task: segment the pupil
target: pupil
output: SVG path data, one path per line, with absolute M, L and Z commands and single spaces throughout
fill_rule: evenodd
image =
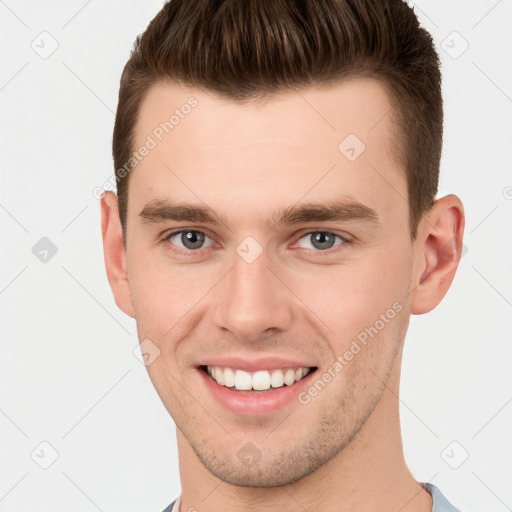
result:
M 194 249 L 200 247 L 204 241 L 204 234 L 197 232 L 193 231 L 183 232 L 181 237 L 184 245 L 186 247 L 189 249 Z
M 331 234 L 322 232 L 318 232 L 312 236 L 313 245 L 319 249 L 327 249 L 332 247 L 334 243 L 334 238 Z

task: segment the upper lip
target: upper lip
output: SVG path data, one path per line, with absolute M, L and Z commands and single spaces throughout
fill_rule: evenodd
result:
M 212 357 L 201 360 L 198 364 L 198 366 L 211 366 L 226 367 L 243 370 L 249 372 L 254 372 L 260 370 L 269 370 L 285 368 L 293 368 L 295 369 L 301 367 L 310 368 L 315 366 L 307 362 L 273 356 L 245 359 L 234 356 L 219 357 Z

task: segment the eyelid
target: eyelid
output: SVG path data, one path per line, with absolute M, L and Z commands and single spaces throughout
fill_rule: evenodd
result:
M 189 231 L 201 233 L 205 235 L 212 240 L 215 240 L 216 236 L 215 236 L 206 228 L 197 228 L 185 227 L 181 227 L 166 231 L 159 237 L 163 241 L 165 241 L 171 237 L 177 234 L 185 232 L 191 232 Z
M 335 235 L 346 241 L 353 241 L 355 237 L 353 237 L 347 233 L 343 232 L 339 232 L 338 230 L 321 227 L 314 228 L 305 228 L 302 230 L 300 230 L 293 235 L 299 239 L 309 234 L 318 233 L 327 233 Z

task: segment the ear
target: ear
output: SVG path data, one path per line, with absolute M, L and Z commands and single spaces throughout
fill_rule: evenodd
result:
M 452 282 L 462 255 L 462 242 L 465 223 L 463 205 L 459 198 L 454 195 L 449 195 L 437 200 L 432 207 L 421 220 L 418 227 L 418 233 L 415 243 L 415 266 L 413 288 L 411 296 L 411 314 L 421 314 L 429 312 L 439 304 L 447 292 Z
M 127 276 L 126 263 L 126 253 L 123 241 L 122 229 L 118 209 L 118 202 L 117 197 L 112 191 L 107 191 L 103 193 L 101 200 L 101 223 L 105 263 L 108 280 L 114 296 L 115 301 L 119 308 L 129 316 L 134 317 L 134 310 L 131 298 Z

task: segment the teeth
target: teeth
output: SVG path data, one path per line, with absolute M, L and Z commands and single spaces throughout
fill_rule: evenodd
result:
M 271 388 L 278 388 L 284 385 L 290 385 L 300 380 L 310 372 L 310 368 L 303 367 L 295 369 L 290 368 L 286 369 L 262 370 L 252 373 L 241 370 L 237 370 L 215 366 L 207 366 L 207 373 L 219 384 L 231 388 L 235 388 L 238 390 L 267 390 Z
M 270 376 L 269 371 L 256 371 L 252 377 L 252 387 L 256 390 L 266 390 L 271 387 Z
M 271 380 L 271 385 L 273 388 L 282 387 L 284 384 L 284 379 L 283 372 L 280 370 L 274 370 L 272 371 Z
M 295 371 L 292 369 L 288 369 L 284 375 L 284 382 L 286 385 L 290 385 L 294 383 L 295 381 Z
M 234 383 L 237 390 L 248 390 L 252 389 L 252 381 L 251 374 L 247 372 L 241 370 L 237 370 L 235 374 L 235 379 Z M 216 375 L 216 380 L 219 384 L 223 385 L 222 379 L 219 379 L 219 373 L 222 373 L 222 369 L 217 368 Z
M 224 372 L 224 385 L 227 387 L 234 387 L 235 383 L 235 375 L 232 369 L 230 368 L 225 368 L 223 374 Z

